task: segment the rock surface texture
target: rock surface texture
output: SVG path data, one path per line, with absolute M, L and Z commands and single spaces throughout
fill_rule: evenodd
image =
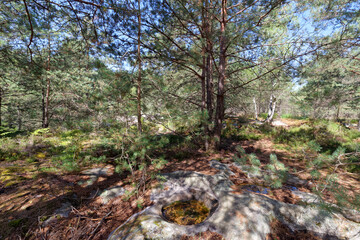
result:
M 184 235 L 192 235 L 209 230 L 220 234 L 226 239 L 230 240 L 245 239 L 258 240 L 265 239 L 271 229 L 270 224 L 276 218 L 294 230 L 302 230 L 306 229 L 325 239 L 349 239 L 353 240 L 360 239 L 360 224 L 349 220 L 339 214 L 331 214 L 315 206 L 304 206 L 289 204 L 274 200 L 262 195 L 249 192 L 242 194 L 233 194 L 230 187 L 232 183 L 229 179 L 230 172 L 228 168 L 213 161 L 209 163 L 221 171 L 217 174 L 212 176 L 193 172 L 179 171 L 163 175 L 168 179 L 163 185 L 163 189 L 155 189 L 151 197 L 154 204 L 129 218 L 124 224 L 119 227 L 109 236 L 108 240 L 127 239 L 180 239 Z M 208 218 L 200 224 L 187 226 L 178 225 L 165 220 L 162 214 L 162 207 L 174 201 L 191 199 L 207 201 L 213 204 Z

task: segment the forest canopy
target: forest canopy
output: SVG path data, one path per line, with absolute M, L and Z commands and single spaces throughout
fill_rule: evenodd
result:
M 202 125 L 210 145 L 219 144 L 225 115 L 252 115 L 277 113 L 304 117 L 347 118 L 356 119 L 359 105 L 359 3 L 355 1 L 257 1 L 216 1 L 152 0 L 124 1 L 40 0 L 8 1 L 1 2 L 0 16 L 1 20 L 0 51 L 1 65 L 0 126 L 22 130 L 62 126 L 72 128 L 84 124 L 97 128 L 112 121 L 121 122 L 130 118 L 132 123 L 138 122 L 138 131 L 142 130 L 141 123 L 155 118 L 159 121 L 188 117 L 198 118 Z

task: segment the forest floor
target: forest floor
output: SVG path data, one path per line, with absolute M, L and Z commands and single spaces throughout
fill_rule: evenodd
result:
M 152 190 L 160 183 L 156 179 L 148 178 L 145 189 L 138 193 L 134 193 L 134 177 L 127 171 L 117 174 L 113 165 L 104 163 L 90 166 L 93 168 L 106 167 L 108 170 L 106 174 L 100 176 L 91 184 L 87 184 L 90 176 L 82 171 L 69 172 L 63 171 L 55 171 L 51 161 L 45 157 L 41 160 L 32 162 L 24 160 L 6 161 L 0 161 L 1 180 L 0 187 L 0 239 L 106 239 L 112 231 L 123 223 L 132 215 L 151 205 L 150 195 Z M 255 153 L 263 166 L 269 163 L 270 154 L 275 153 L 280 161 L 291 169 L 291 173 L 301 179 L 316 183 L 308 171 L 308 160 L 314 153 L 309 151 L 304 155 L 305 150 L 295 150 L 287 144 L 275 143 L 274 139 L 263 134 L 260 138 L 246 139 L 226 138 L 222 151 L 214 153 L 207 153 L 200 149 L 188 149 L 187 153 L 180 157 L 170 152 L 166 155 L 168 163 L 159 171 L 163 173 L 181 170 L 197 172 L 212 175 L 217 173 L 216 169 L 210 167 L 209 161 L 214 159 L 220 162 L 230 164 L 234 162 L 233 157 L 237 154 L 236 147 L 241 146 L 247 154 Z M 266 239 L 320 239 L 306 231 L 294 232 L 280 222 L 274 221 L 272 225 L 272 232 Z M 349 196 L 358 196 L 360 192 L 360 179 L 359 174 L 337 169 L 338 182 L 345 190 Z M 301 200 L 291 192 L 288 186 L 284 185 L 279 188 L 271 190 L 266 196 L 280 201 L 294 204 Z M 234 182 L 233 193 L 240 194 L 245 191 L 241 186 L 249 184 L 258 184 L 246 174 L 234 166 L 230 169 L 236 174 L 230 178 Z M 99 195 L 103 190 L 118 186 L 126 190 L 124 194 L 105 203 Z M 184 236 L 183 239 L 222 239 L 221 234 L 206 232 L 198 236 Z M 284 120 L 288 128 L 295 128 L 305 123 L 301 120 Z M 329 202 L 336 202 L 336 196 L 331 192 L 324 191 L 324 197 Z M 54 216 L 54 212 L 59 212 L 66 204 L 70 209 L 63 215 Z M 305 192 L 313 192 L 311 187 L 298 185 L 298 189 Z M 326 175 L 331 170 L 323 169 L 320 174 Z M 140 172 L 135 172 L 135 177 L 140 177 Z M 360 142 L 360 138 L 353 140 Z M 155 171 L 150 167 L 148 171 Z

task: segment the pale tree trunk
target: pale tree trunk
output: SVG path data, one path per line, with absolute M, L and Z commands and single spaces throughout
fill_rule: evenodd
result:
M 258 120 L 258 112 L 257 108 L 256 99 L 254 96 L 253 99 L 254 107 L 255 119 Z
M 265 122 L 269 123 L 272 122 L 275 111 L 276 105 L 276 99 L 274 95 L 272 94 L 270 98 L 269 104 L 268 115 L 265 121 Z
M 46 98 L 43 101 L 44 106 L 43 111 L 43 128 L 48 128 L 49 126 L 49 115 L 50 97 L 50 93 L 51 83 L 49 75 L 50 67 L 50 62 L 51 46 L 51 42 L 50 35 L 49 33 L 48 42 L 48 51 L 47 68 L 46 66 L 47 74 L 46 85 L 46 89 L 44 98 Z
M 137 45 L 138 69 L 137 88 L 137 120 L 138 126 L 137 124 L 138 130 L 138 132 L 141 133 L 142 131 L 141 114 L 142 116 L 141 103 L 141 89 L 142 75 L 141 77 L 142 71 L 142 63 L 140 47 L 141 47 L 141 0 L 138 0 L 138 47 Z
M 224 119 L 225 105 L 225 100 L 224 96 L 225 94 L 225 90 L 224 86 L 226 77 L 226 33 L 227 13 L 226 8 L 227 4 L 227 0 L 222 0 L 221 12 L 220 33 L 220 42 L 219 65 L 219 71 L 218 88 L 216 102 L 215 124 L 214 131 L 214 136 L 215 146 L 218 150 L 220 148 L 221 140 L 222 124 Z
M 47 75 L 46 82 L 46 90 L 43 89 L 43 96 L 42 100 L 43 106 L 43 118 L 42 127 L 44 128 L 48 128 L 49 126 L 49 115 L 50 101 L 50 97 L 51 83 L 49 75 L 50 70 L 51 52 L 51 38 L 50 27 L 47 30 L 49 31 L 48 34 L 48 54 L 46 66 Z M 50 26 L 50 17 L 49 19 L 50 14 L 48 11 L 49 24 L 48 22 L 49 26 Z M 50 8 L 49 2 L 48 4 L 48 8 Z

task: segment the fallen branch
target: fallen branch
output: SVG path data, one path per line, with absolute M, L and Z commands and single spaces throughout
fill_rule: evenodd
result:
M 113 211 L 109 211 L 99 222 L 96 227 L 91 233 L 88 239 L 88 240 L 92 239 L 93 236 L 104 220 L 105 218 L 109 216 L 112 212 Z

